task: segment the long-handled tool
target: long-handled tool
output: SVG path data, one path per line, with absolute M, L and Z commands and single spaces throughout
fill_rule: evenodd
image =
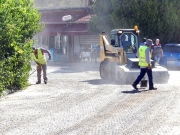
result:
M 28 76 L 30 76 L 35 72 L 38 70 L 36 69 Z M 48 60 L 50 59 L 46 60 L 47 63 Z
M 28 76 L 30 76 L 35 72 L 38 70 L 36 69 Z

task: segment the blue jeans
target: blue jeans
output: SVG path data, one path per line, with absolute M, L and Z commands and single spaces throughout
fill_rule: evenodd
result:
M 139 84 L 139 83 L 145 75 L 147 72 L 149 83 L 149 88 L 153 88 L 153 80 L 152 69 L 145 68 L 141 68 L 140 73 L 140 74 L 137 78 L 134 83 L 135 85 Z
M 162 57 L 159 56 L 154 56 L 154 61 L 158 63 L 159 65 L 160 59 Z

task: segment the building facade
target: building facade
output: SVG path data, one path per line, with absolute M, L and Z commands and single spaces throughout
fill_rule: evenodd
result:
M 37 7 L 41 15 L 41 19 L 40 21 L 45 24 L 45 28 L 40 32 L 36 34 L 33 38 L 35 42 L 33 43 L 37 47 L 42 47 L 50 50 L 53 55 L 52 61 L 74 61 L 81 57 L 82 58 L 83 57 L 82 52 L 88 52 L 85 54 L 91 53 L 93 49 L 93 47 L 98 45 L 99 43 L 99 35 L 92 35 L 88 30 L 88 23 L 90 20 L 93 14 L 91 6 L 92 2 L 91 0 L 51 0 L 51 2 L 48 1 L 50 0 L 35 0 L 35 5 L 33 6 Z

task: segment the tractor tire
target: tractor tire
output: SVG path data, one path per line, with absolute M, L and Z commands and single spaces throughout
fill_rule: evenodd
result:
M 102 80 L 106 80 L 115 81 L 116 80 L 115 77 L 115 69 L 117 65 L 118 64 L 114 62 L 102 61 L 100 64 L 100 70 L 99 68 L 101 78 Z
M 99 73 L 100 71 L 100 76 L 102 80 L 107 80 L 108 78 L 107 79 L 108 75 L 107 77 L 107 71 L 104 69 L 106 69 L 105 66 L 107 66 L 107 62 L 103 61 L 100 63 Z
M 110 72 L 111 77 L 110 77 L 112 81 L 116 81 L 116 69 L 117 63 L 113 62 L 109 63 L 110 65 L 109 64 L 110 68 L 111 71 Z

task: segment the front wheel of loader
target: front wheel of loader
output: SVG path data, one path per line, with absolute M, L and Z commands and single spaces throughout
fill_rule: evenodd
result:
M 111 79 L 112 81 L 116 81 L 116 69 L 117 63 L 113 62 L 111 62 L 109 66 L 110 66 L 110 71 Z

